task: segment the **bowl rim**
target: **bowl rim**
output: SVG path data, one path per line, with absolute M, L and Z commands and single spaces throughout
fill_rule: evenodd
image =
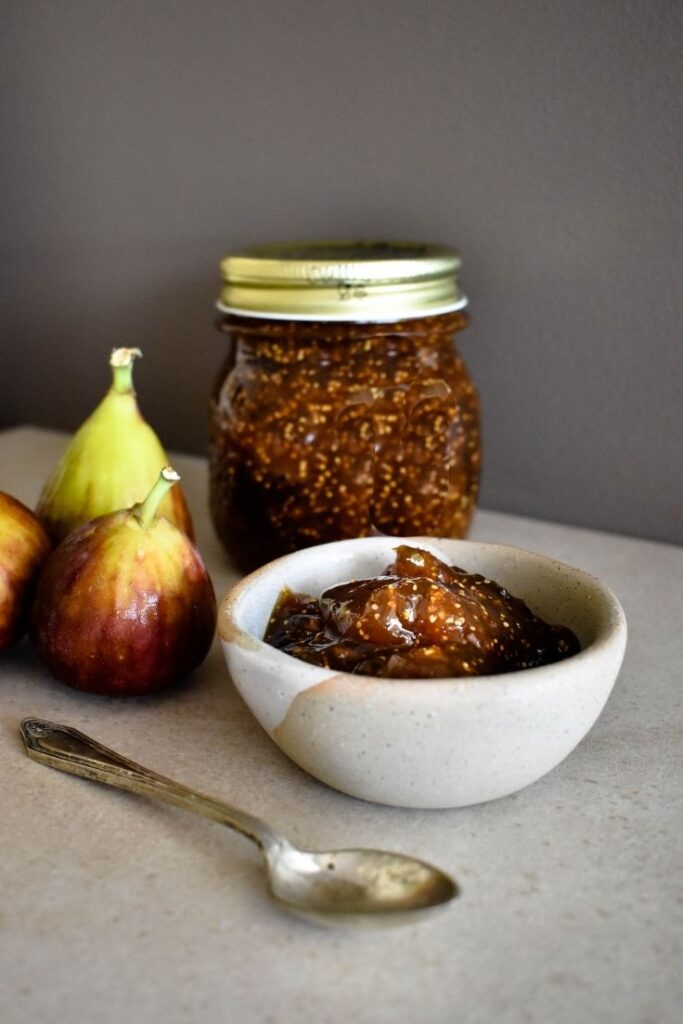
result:
M 228 590 L 219 604 L 218 633 L 224 647 L 234 646 L 255 649 L 275 668 L 292 669 L 294 662 L 304 674 L 326 674 L 326 678 L 342 679 L 360 686 L 381 690 L 388 688 L 396 692 L 407 689 L 426 696 L 447 687 L 480 695 L 486 690 L 506 691 L 512 686 L 544 684 L 546 677 L 559 671 L 567 673 L 622 642 L 625 648 L 627 633 L 627 621 L 622 605 L 612 590 L 595 575 L 559 560 L 518 546 L 457 538 L 420 537 L 373 537 L 351 538 L 313 546 L 280 556 L 243 577 Z M 436 546 L 444 542 L 528 556 L 548 569 L 554 568 L 569 572 L 591 588 L 611 611 L 606 628 L 576 654 L 557 662 L 503 673 L 433 678 L 412 677 L 399 679 L 345 672 L 308 663 L 272 646 L 234 622 L 234 612 L 256 581 L 291 560 L 307 552 L 354 545 L 373 540 L 394 541 L 398 544 L 421 541 Z M 229 624 L 230 636 L 224 636 L 224 622 Z

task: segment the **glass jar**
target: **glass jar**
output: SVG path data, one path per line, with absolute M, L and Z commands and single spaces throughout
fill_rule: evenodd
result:
M 211 400 L 210 501 L 213 520 L 222 541 L 240 570 L 248 571 L 281 554 L 322 542 L 379 533 L 400 536 L 424 535 L 458 537 L 467 533 L 477 497 L 479 462 L 479 401 L 453 337 L 469 323 L 456 275 L 461 260 L 453 250 L 413 244 L 336 244 L 263 247 L 228 256 L 222 264 L 225 287 L 221 297 L 219 327 L 231 341 L 228 355 Z

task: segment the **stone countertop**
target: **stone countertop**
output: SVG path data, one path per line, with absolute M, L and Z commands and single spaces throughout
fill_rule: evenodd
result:
M 0 1019 L 6 1024 L 51 1021 L 187 1024 L 337 1024 L 537 1022 L 543 1024 L 678 1022 L 683 993 L 683 778 L 683 552 L 681 548 L 480 510 L 471 537 L 527 547 L 586 569 L 611 586 L 624 604 L 630 631 L 625 664 L 604 713 L 582 744 L 551 774 L 515 796 L 457 811 L 409 811 L 368 804 L 330 790 L 288 761 L 254 721 L 229 681 L 217 640 L 203 667 L 174 692 L 143 699 L 117 700 L 73 692 L 51 679 L 25 641 L 0 661 L 1 796 Z M 307 847 L 377 846 L 414 853 L 450 871 L 462 884 L 462 898 L 432 919 L 393 930 L 321 930 L 273 907 L 265 892 L 258 850 L 234 832 L 168 807 L 56 772 L 26 759 L 18 725 L 29 714 L 72 725 L 151 768 L 249 809 Z M 65 444 L 65 436 L 27 427 L 0 434 L 0 487 L 31 505 Z M 212 532 L 206 511 L 206 463 L 197 457 L 174 458 L 192 507 L 200 545 L 220 598 L 235 578 Z

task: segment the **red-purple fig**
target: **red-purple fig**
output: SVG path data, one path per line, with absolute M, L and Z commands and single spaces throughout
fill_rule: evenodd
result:
M 40 570 L 50 551 L 51 546 L 45 530 L 35 514 L 19 501 L 4 492 L 0 492 L 0 651 L 4 651 L 20 639 L 27 629 L 31 603 Z
M 216 603 L 212 584 L 196 546 L 183 532 L 157 513 L 163 498 L 180 476 L 170 467 L 165 467 L 145 501 L 131 508 L 100 517 L 84 525 L 64 539 L 47 562 L 38 587 L 31 622 L 31 635 L 42 661 L 57 679 L 76 689 L 102 694 L 124 696 L 148 694 L 172 683 L 196 668 L 208 653 L 216 625 Z

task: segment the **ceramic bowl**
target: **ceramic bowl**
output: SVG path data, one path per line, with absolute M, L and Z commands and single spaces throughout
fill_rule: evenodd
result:
M 618 600 L 606 586 L 587 573 L 529 551 L 498 545 L 454 540 L 412 539 L 449 563 L 498 581 L 548 622 L 569 626 L 580 640 L 582 652 L 556 664 L 499 675 L 431 680 L 390 680 L 338 672 L 307 664 L 264 643 L 261 638 L 282 587 L 316 596 L 332 584 L 379 575 L 392 560 L 398 538 L 380 537 L 343 541 L 305 549 L 272 562 L 238 582 L 220 605 L 219 628 L 229 672 L 241 696 L 273 741 L 304 770 L 335 789 L 369 801 L 410 808 L 459 807 L 494 799 L 524 788 L 557 766 L 583 738 L 602 711 L 621 666 L 626 640 L 626 620 Z

